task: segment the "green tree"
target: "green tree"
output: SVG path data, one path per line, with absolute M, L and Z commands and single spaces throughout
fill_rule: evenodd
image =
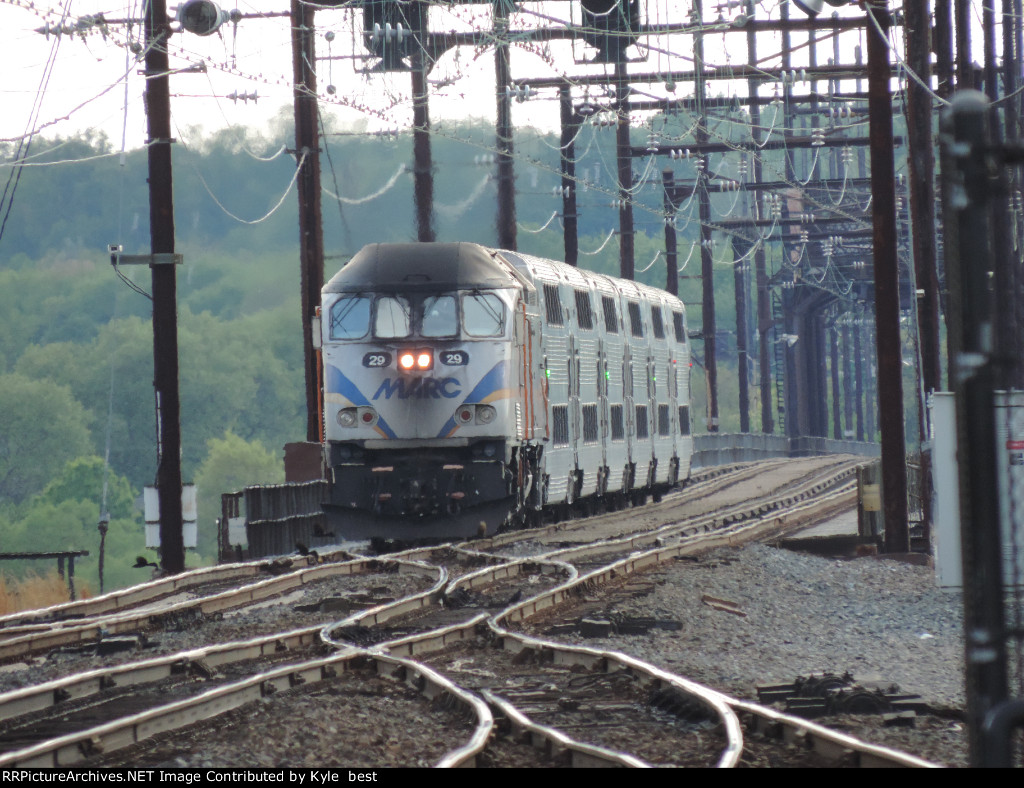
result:
M 50 382 L 34 380 L 19 374 L 0 375 L 0 497 L 19 502 L 42 490 L 69 460 L 88 452 L 91 443 L 89 427 L 90 416 L 68 387 Z
M 67 500 L 93 501 L 102 507 L 104 486 L 106 487 L 107 511 L 112 518 L 132 518 L 136 515 L 135 504 L 136 495 L 127 479 L 106 468 L 103 459 L 97 456 L 88 456 L 74 459 L 67 464 L 58 476 L 49 483 L 39 497 L 42 502 L 57 504 Z
M 259 484 L 276 484 L 284 482 L 283 456 L 269 451 L 258 441 L 247 441 L 228 430 L 223 437 L 210 439 L 207 444 L 208 452 L 196 475 L 198 524 L 198 552 L 206 559 L 216 559 L 216 521 L 220 516 L 221 509 L 220 496 L 224 493 L 239 491 L 248 486 Z
M 99 590 L 99 555 L 100 551 L 99 508 L 97 501 L 68 499 L 53 503 L 39 496 L 23 507 L 23 515 L 9 523 L 4 530 L 4 550 L 18 552 L 87 551 L 89 556 L 75 559 L 75 573 L 81 591 L 87 586 L 93 593 Z M 145 552 L 143 528 L 138 518 L 122 518 L 110 520 L 105 546 L 104 590 L 108 591 L 148 580 L 149 576 L 134 570 L 134 557 Z M 13 562 L 3 568 L 5 573 L 21 576 L 28 572 L 43 572 L 53 568 L 37 560 Z
M 152 330 L 149 323 L 139 318 L 132 317 L 110 322 L 101 328 L 94 340 L 83 342 L 58 342 L 27 347 L 15 367 L 16 372 L 39 381 L 47 381 L 71 388 L 79 402 L 95 403 L 91 423 L 98 425 L 95 442 L 88 450 L 77 452 L 71 456 L 103 453 L 108 429 L 111 437 L 111 465 L 137 488 L 152 482 L 155 462 Z

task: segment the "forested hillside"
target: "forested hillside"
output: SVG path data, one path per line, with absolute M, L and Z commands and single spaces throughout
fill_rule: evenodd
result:
M 121 244 L 130 255 L 149 251 L 146 151 L 116 152 L 103 136 L 70 139 L 35 141 L 33 166 L 22 169 L 9 218 L 0 240 L 0 552 L 87 549 L 92 553 L 75 574 L 97 589 L 98 524 L 104 491 L 111 522 L 106 561 L 106 589 L 145 579 L 130 564 L 145 551 L 138 495 L 155 477 L 155 415 L 148 268 L 122 266 L 134 287 L 120 279 L 108 261 L 107 244 Z M 214 520 L 219 514 L 219 495 L 253 482 L 281 482 L 283 443 L 305 438 L 299 288 L 297 200 L 291 186 L 296 160 L 284 150 L 293 138 L 284 123 L 274 139 L 232 130 L 205 137 L 200 130 L 186 130 L 173 151 L 177 248 L 185 255 L 178 279 L 184 477 L 199 485 L 200 548 L 187 559 L 190 566 L 214 560 Z M 349 130 L 328 133 L 323 161 L 326 278 L 367 242 L 415 239 L 409 135 L 385 138 Z M 494 244 L 495 190 L 490 162 L 479 159 L 493 145 L 493 128 L 481 123 L 438 132 L 433 141 L 437 238 Z M 559 221 L 536 233 L 562 205 L 552 191 L 559 183 L 557 137 L 528 130 L 516 134 L 519 249 L 557 259 L 563 254 Z M 598 250 L 618 223 L 614 200 L 612 137 L 589 139 L 588 178 L 604 186 L 581 192 L 581 252 Z M 637 212 L 636 267 L 640 273 L 663 247 L 663 220 L 653 211 Z M 728 368 L 731 343 L 723 342 L 721 375 L 723 428 L 730 429 L 735 373 Z M 720 327 L 734 326 L 731 264 L 717 278 Z M 581 256 L 580 265 L 616 275 L 619 253 L 614 237 L 599 254 Z M 680 232 L 680 260 L 692 257 L 683 275 L 699 272 L 699 254 L 691 253 L 694 225 Z M 664 286 L 664 257 L 637 278 Z M 694 380 L 695 426 L 702 424 L 703 382 Z M 699 302 L 699 280 L 682 280 L 683 300 Z M 662 199 L 652 185 L 643 202 L 658 207 Z M 690 327 L 699 327 L 699 311 L 691 311 Z M 26 571 L 9 562 L 0 572 Z M 11 151 L 0 148 L 0 161 L 10 161 Z

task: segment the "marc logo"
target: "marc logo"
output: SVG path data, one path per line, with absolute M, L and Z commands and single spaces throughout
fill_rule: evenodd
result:
M 399 378 L 386 378 L 372 397 L 375 401 L 383 397 L 389 401 L 394 395 L 399 399 L 455 398 L 462 393 L 457 378 L 450 377 L 441 379 L 431 378 Z

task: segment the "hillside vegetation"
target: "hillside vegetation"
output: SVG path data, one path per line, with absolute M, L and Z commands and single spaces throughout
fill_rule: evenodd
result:
M 35 142 L 36 162 L 73 162 L 23 169 L 0 249 L 0 551 L 90 550 L 91 556 L 76 563 L 76 575 L 97 590 L 98 524 L 104 506 L 110 517 L 105 566 L 106 590 L 146 579 L 133 565 L 135 557 L 146 553 L 138 501 L 143 486 L 155 482 L 156 431 L 149 270 L 141 265 L 120 268 L 135 288 L 120 279 L 108 261 L 107 244 L 121 244 L 128 255 L 149 249 L 146 155 L 140 149 L 121 158 L 100 135 Z M 305 437 L 299 286 L 297 199 L 291 186 L 296 160 L 283 151 L 292 137 L 285 127 L 274 140 L 237 130 L 204 137 L 200 129 L 186 133 L 173 152 L 177 248 L 186 262 L 177 272 L 184 477 L 199 487 L 200 544 L 188 565 L 213 562 L 219 495 L 249 484 L 282 482 L 282 445 Z M 326 279 L 365 243 L 415 239 L 410 136 L 385 139 L 354 131 L 329 133 L 323 165 Z M 442 132 L 433 142 L 438 240 L 470 240 L 494 245 L 495 188 L 492 165 L 480 166 L 473 159 L 493 144 L 493 129 L 482 123 Z M 560 259 L 563 237 L 557 220 L 536 233 L 562 204 L 551 192 L 559 183 L 557 138 L 527 129 L 517 135 L 517 199 L 520 251 Z M 587 175 L 604 186 L 580 193 L 581 251 L 597 250 L 617 226 L 619 212 L 612 207 L 614 167 L 591 163 Z M 645 269 L 663 247 L 663 222 L 653 211 L 637 211 L 636 269 Z M 720 327 L 734 326 L 731 264 L 716 270 Z M 618 251 L 614 237 L 599 254 L 581 255 L 581 266 L 615 275 L 618 271 Z M 699 271 L 699 254 L 689 254 L 696 227 L 680 225 L 680 260 L 691 257 L 685 275 Z M 593 134 L 589 160 L 614 163 L 612 136 Z M 664 257 L 637 277 L 655 285 L 664 285 Z M 11 578 L 50 568 L 7 562 L 0 571 Z M 699 302 L 699 280 L 682 280 L 684 301 Z M 696 428 L 702 423 L 703 382 L 694 380 Z M 660 193 L 645 186 L 644 204 L 660 206 Z M 723 429 L 730 429 L 729 395 L 723 393 Z M 723 392 L 736 374 L 722 367 Z M 690 326 L 700 326 L 698 310 L 691 311 Z M 720 352 L 728 366 L 730 342 Z

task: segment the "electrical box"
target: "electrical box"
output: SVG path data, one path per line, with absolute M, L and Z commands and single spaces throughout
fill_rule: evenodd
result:
M 188 549 L 195 549 L 197 545 L 197 492 L 195 484 L 187 484 L 182 486 L 182 494 L 181 498 L 183 523 L 182 527 L 184 547 Z M 159 549 L 160 543 L 159 490 L 154 486 L 147 486 L 144 490 L 144 507 L 146 547 L 152 549 Z

